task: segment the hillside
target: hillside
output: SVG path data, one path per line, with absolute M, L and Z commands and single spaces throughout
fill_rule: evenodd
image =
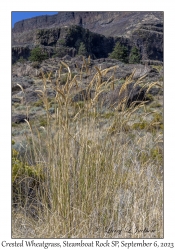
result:
M 21 57 L 28 59 L 31 49 L 37 45 L 42 46 L 44 50 L 48 53 L 49 57 L 54 55 L 58 51 L 63 51 L 61 56 L 68 54 L 71 56 L 77 55 L 81 41 L 85 44 L 88 52 L 92 57 L 97 58 L 108 57 L 108 54 L 112 52 L 113 48 L 117 41 L 127 47 L 130 53 L 132 47 L 135 46 L 139 49 L 143 61 L 148 60 L 154 60 L 163 61 L 163 12 L 61 12 L 56 15 L 50 16 L 41 16 L 17 22 L 12 30 L 12 49 L 13 63 Z
M 130 33 L 141 25 L 146 23 L 163 23 L 163 12 L 146 12 L 142 11 L 140 12 L 120 11 L 110 12 L 60 12 L 56 15 L 48 16 L 40 16 L 18 22 L 14 25 L 13 32 L 14 34 L 18 33 L 25 32 L 32 30 L 47 28 L 56 28 L 66 26 L 77 25 L 96 33 L 102 34 L 106 36 L 113 36 L 111 37 L 120 36 L 126 36 L 130 34 Z

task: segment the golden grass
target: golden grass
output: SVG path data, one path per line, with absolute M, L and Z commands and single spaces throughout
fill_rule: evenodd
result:
M 114 80 L 112 76 L 106 83 L 102 82 L 102 76 L 114 68 L 102 70 L 96 68 L 97 72 L 87 87 L 88 91 L 95 89 L 94 98 L 77 107 L 76 103 L 72 103 L 71 89 L 79 83 L 75 76 L 72 80 L 69 66 L 62 61 L 58 74 L 57 85 L 52 87 L 56 90 L 55 102 L 57 106 L 53 115 L 49 114 L 49 101 L 47 95 L 47 79 L 43 74 L 43 90 L 39 92 L 46 111 L 46 126 L 40 128 L 26 120 L 31 136 L 26 139 L 31 142 L 30 160 L 33 166 L 39 164 L 44 174 L 44 179 L 38 184 L 35 198 L 25 197 L 26 201 L 12 206 L 12 238 L 19 238 L 163 238 L 163 165 L 162 158 L 154 156 L 157 151 L 153 151 L 160 143 L 162 136 L 159 130 L 152 134 L 148 132 L 132 131 L 126 129 L 138 116 L 137 111 L 144 108 L 144 102 L 135 107 L 126 108 L 125 104 L 120 112 L 116 109 L 113 115 L 105 119 L 98 104 L 98 97 L 109 85 L 113 86 Z M 59 84 L 62 67 L 66 67 L 68 72 L 67 82 L 64 87 Z M 120 92 L 121 94 L 132 79 L 131 75 L 122 86 Z M 86 73 L 88 71 L 88 62 L 84 61 Z M 143 232 L 146 227 L 148 232 Z M 32 204 L 32 199 L 36 200 Z

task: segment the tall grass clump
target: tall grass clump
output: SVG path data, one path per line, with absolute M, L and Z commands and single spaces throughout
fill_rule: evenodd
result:
M 92 89 L 95 93 L 93 98 L 88 98 L 80 105 L 73 101 L 74 90 L 82 83 L 78 74 L 72 77 L 72 73 L 68 65 L 62 62 L 60 67 L 56 85 L 51 85 L 55 92 L 55 111 L 53 115 L 49 113 L 50 103 L 47 94 L 49 75 L 47 79 L 43 73 L 43 90 L 37 90 L 46 112 L 44 124 L 36 124 L 26 120 L 30 134 L 26 139 L 29 148 L 22 160 L 16 160 L 12 167 L 15 168 L 17 179 L 15 179 L 15 191 L 18 187 L 17 198 L 14 191 L 12 214 L 12 234 L 14 238 L 118 238 L 163 238 L 163 181 L 162 173 L 163 163 L 161 157 L 156 157 L 159 148 L 162 141 L 162 137 L 158 130 L 154 135 L 146 131 L 141 134 L 140 131 L 131 129 L 133 123 L 138 115 L 137 111 L 144 108 L 144 102 L 136 106 L 132 105 L 128 108 L 125 100 L 116 107 L 112 116 L 108 117 L 106 122 L 102 112 L 103 107 L 98 101 L 101 94 L 112 86 L 114 79 L 110 78 L 107 82 L 102 82 L 102 76 L 115 69 L 115 67 L 103 70 L 96 68 L 97 72 L 86 87 L 87 95 Z M 67 69 L 67 79 L 64 85 L 60 84 L 63 66 Z M 130 77 L 121 87 L 121 93 L 131 81 Z M 30 182 L 26 180 L 30 172 Z M 30 195 L 35 186 L 35 191 L 31 197 Z M 36 181 L 31 182 L 31 178 Z M 30 186 L 32 182 L 34 187 Z

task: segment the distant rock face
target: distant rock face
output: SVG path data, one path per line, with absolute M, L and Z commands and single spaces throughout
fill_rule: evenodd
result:
M 151 60 L 163 61 L 163 12 L 60 12 L 56 15 L 50 16 L 41 16 L 17 22 L 12 30 L 12 52 L 13 62 L 19 59 L 21 55 L 25 59 L 29 58 L 30 50 L 37 45 L 44 46 L 50 58 L 55 52 L 58 57 L 62 57 L 67 54 L 73 57 L 77 55 L 80 42 L 83 42 L 87 48 L 88 54 L 97 58 L 107 57 L 109 53 L 111 53 L 116 42 L 119 41 L 123 45 L 127 47 L 129 52 L 134 45 L 139 49 L 142 61 Z
M 30 55 L 30 50 L 28 46 L 19 46 L 15 47 L 12 47 L 12 63 L 19 59 L 21 56 L 23 59 L 27 59 Z
M 128 34 L 137 27 L 141 24 L 151 22 L 163 22 L 163 12 L 156 12 L 140 11 L 136 12 L 124 11 L 112 12 L 114 11 L 103 12 L 99 12 L 93 11 L 95 12 L 59 12 L 58 14 L 50 16 L 46 15 L 47 16 L 41 16 L 28 19 L 18 22 L 14 26 L 13 33 L 19 33 L 31 30 L 46 28 L 60 27 L 73 25 L 77 25 L 96 33 L 102 34 L 106 36 L 120 36 Z
M 91 57 L 96 58 L 107 57 L 112 50 L 115 42 L 112 37 L 106 37 L 103 35 L 91 32 L 90 31 L 79 26 L 71 26 L 68 28 L 64 28 L 66 27 L 61 28 L 43 29 L 33 31 L 33 32 L 29 31 L 27 36 L 22 33 L 17 36 L 14 41 L 14 44 L 12 48 L 12 56 L 13 62 L 17 61 L 22 55 L 25 60 L 29 57 L 31 49 L 36 46 L 39 46 L 43 48 L 43 51 L 47 53 L 49 58 L 54 55 L 60 57 L 64 57 L 66 54 L 72 57 L 77 56 L 81 41 L 84 43 L 87 50 L 88 55 L 91 55 Z M 28 46 L 25 44 L 30 40 Z
M 130 39 L 140 48 L 142 56 L 142 60 L 156 60 L 163 61 L 163 23 L 149 23 L 143 25 L 138 29 L 133 32 L 131 37 Z

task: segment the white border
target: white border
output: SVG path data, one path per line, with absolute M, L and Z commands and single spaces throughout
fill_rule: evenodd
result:
M 27 2 L 11 0 L 1 2 L 0 28 L 1 37 L 0 41 L 1 61 L 1 74 L 0 109 L 1 124 L 0 135 L 0 168 L 1 166 L 0 178 L 0 241 L 5 240 L 11 241 L 11 181 L 10 177 L 11 173 L 11 11 L 63 11 L 164 11 L 164 64 L 165 68 L 164 73 L 165 80 L 164 95 L 164 120 L 165 127 L 164 136 L 165 171 L 164 190 L 165 205 L 164 216 L 165 229 L 164 234 L 165 239 L 161 242 L 175 242 L 174 237 L 175 233 L 175 201 L 174 197 L 175 169 L 175 128 L 174 130 L 175 122 L 175 102 L 175 84 L 173 74 L 175 69 L 174 62 L 174 48 L 175 44 L 174 39 L 174 28 L 175 18 L 173 1 L 156 0 L 138 1 L 134 0 L 116 1 L 84 1 L 52 1 L 54 0 L 40 2 L 31 0 Z

